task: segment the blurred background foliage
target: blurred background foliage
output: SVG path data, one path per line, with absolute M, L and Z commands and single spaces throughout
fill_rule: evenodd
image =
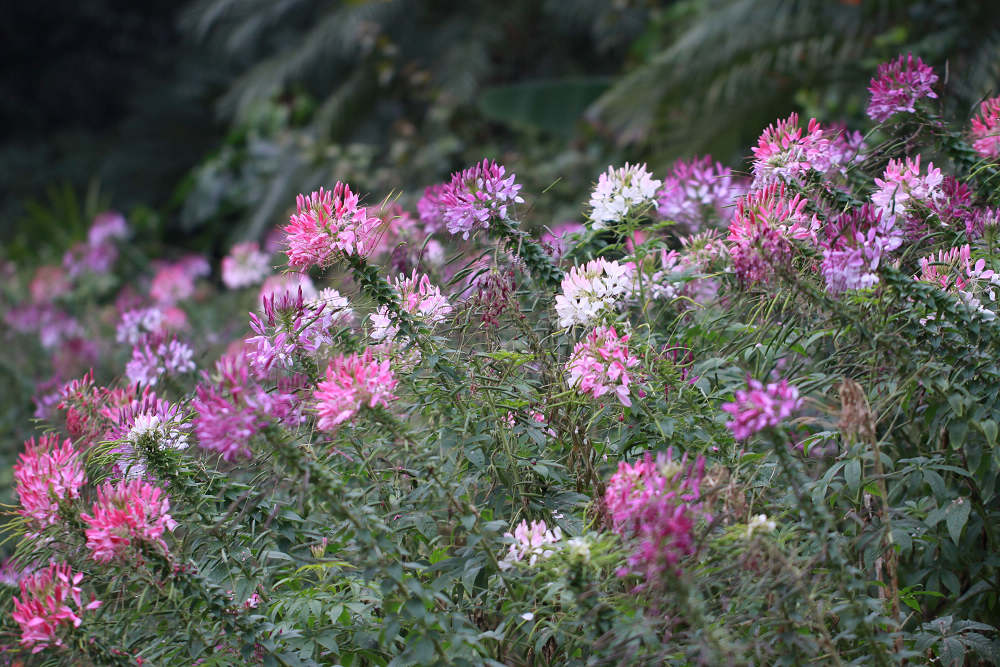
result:
M 442 0 L 197 0 L 187 2 L 63 1 L 43 6 L 17 2 L 5 12 L 0 110 L 4 135 L 0 149 L 4 255 L 20 260 L 61 253 L 69 230 L 59 227 L 67 188 L 82 198 L 97 185 L 113 206 L 148 220 L 149 244 L 178 242 L 218 257 L 233 241 L 261 237 L 278 223 L 296 194 L 341 178 L 376 200 L 395 195 L 411 207 L 424 187 L 485 156 L 500 159 L 517 173 L 528 194 L 547 189 L 547 207 L 532 217 L 552 224 L 574 215 L 596 176 L 609 162 L 645 161 L 661 172 L 675 158 L 708 152 L 737 167 L 763 126 L 795 109 L 828 121 L 860 122 L 864 104 L 863 86 L 879 62 L 909 50 L 948 74 L 949 102 L 971 108 L 1000 82 L 1000 3 L 971 0 L 527 0 L 450 2 Z

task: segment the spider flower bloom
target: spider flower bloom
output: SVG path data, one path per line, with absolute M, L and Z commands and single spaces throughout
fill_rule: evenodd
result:
M 59 522 L 59 508 L 61 502 L 69 501 L 80 497 L 80 488 L 87 482 L 82 460 L 68 439 L 59 444 L 57 435 L 48 434 L 41 437 L 37 442 L 32 438 L 25 442 L 25 451 L 19 456 L 19 463 L 13 466 L 15 489 L 21 504 L 19 514 L 27 520 L 30 528 L 40 530 Z
M 920 259 L 921 272 L 914 279 L 933 284 L 943 290 L 952 292 L 964 303 L 988 319 L 994 319 L 996 306 L 987 309 L 982 303 L 996 304 L 1000 289 L 1000 274 L 986 268 L 986 262 L 983 258 L 973 261 L 971 257 L 971 247 L 967 244 L 962 246 L 938 251 Z
M 288 262 L 290 266 L 305 269 L 314 265 L 323 268 L 332 264 L 340 254 L 365 256 L 374 250 L 378 242 L 377 231 L 381 223 L 378 217 L 369 217 L 366 208 L 358 206 L 359 199 L 347 185 L 338 181 L 332 191 L 321 189 L 307 196 L 300 194 L 297 198 L 297 209 L 284 229 L 286 235 Z
M 156 307 L 150 308 L 128 310 L 122 314 L 122 318 L 116 330 L 116 340 L 120 343 L 128 343 L 134 345 L 151 337 L 158 337 L 166 331 L 168 325 L 163 311 Z
M 235 244 L 227 256 L 222 259 L 221 266 L 222 279 L 225 286 L 229 289 L 238 289 L 254 285 L 263 281 L 271 273 L 270 258 L 268 254 L 260 251 L 259 243 L 253 241 Z
M 1000 158 L 1000 96 L 983 101 L 981 104 L 979 116 L 972 119 L 971 124 L 971 135 L 973 148 L 982 158 L 994 160 Z
M 659 180 L 652 178 L 645 165 L 630 165 L 626 163 L 624 167 L 617 169 L 609 165 L 607 172 L 601 174 L 597 185 L 590 198 L 592 227 L 596 230 L 604 229 L 608 224 L 621 223 L 628 215 L 641 213 L 646 209 L 656 205 L 657 191 L 663 183 Z
M 624 406 L 631 406 L 630 393 L 631 378 L 627 370 L 639 364 L 639 360 L 630 353 L 628 346 L 629 334 L 619 336 L 615 327 L 596 327 L 585 340 L 576 344 L 566 368 L 569 374 L 568 384 L 582 394 L 589 394 L 596 398 L 612 391 Z
M 811 169 L 824 170 L 829 161 L 829 140 L 816 119 L 810 119 L 805 134 L 799 126 L 798 114 L 793 113 L 786 119 L 777 121 L 764 130 L 758 140 L 758 146 L 751 149 L 754 154 L 753 168 L 754 178 L 751 190 L 764 188 L 778 182 L 797 182 Z
M 392 392 L 398 383 L 387 360 L 380 362 L 374 358 L 370 349 L 366 349 L 362 355 L 338 356 L 328 366 L 325 380 L 320 382 L 315 393 L 319 418 L 317 425 L 320 429 L 332 432 L 342 423 L 353 418 L 364 405 L 373 408 L 377 406 L 388 407 L 389 401 L 398 398 Z
M 92 558 L 98 562 L 107 563 L 115 560 L 126 561 L 137 554 L 130 547 L 144 544 L 168 552 L 167 544 L 162 538 L 164 532 L 173 530 L 177 524 L 168 512 L 169 502 L 163 489 L 154 486 L 142 480 L 121 480 L 114 484 L 107 482 L 98 488 L 98 500 L 94 503 L 92 516 L 81 512 L 81 518 L 87 525 L 85 533 Z
M 193 350 L 185 343 L 175 340 L 154 345 L 148 343 L 137 345 L 133 348 L 132 359 L 126 364 L 126 375 L 131 383 L 152 386 L 156 384 L 162 375 L 175 376 L 193 371 L 195 367 L 193 360 Z
M 660 216 L 684 226 L 689 233 L 695 233 L 710 225 L 717 225 L 726 217 L 728 208 L 734 205 L 736 200 L 747 192 L 742 179 L 734 178 L 732 170 L 718 162 L 713 164 L 710 155 L 688 161 L 676 161 L 671 172 L 663 181 L 663 185 L 657 193 L 658 204 L 657 211 Z
M 147 473 L 147 452 L 171 449 L 182 450 L 189 446 L 188 435 L 191 425 L 183 421 L 179 408 L 166 400 L 157 398 L 155 393 L 146 391 L 140 399 L 133 400 L 116 414 L 108 409 L 107 416 L 114 422 L 104 439 L 111 441 L 121 441 L 121 446 L 113 450 L 119 457 L 115 465 L 115 474 L 130 479 L 144 477 Z
M 450 184 L 436 184 L 426 188 L 424 194 L 417 204 L 417 211 L 426 233 L 438 233 L 446 227 L 442 197 L 450 189 Z
M 765 385 L 747 376 L 747 389 L 735 391 L 735 402 L 722 404 L 722 410 L 731 414 L 733 419 L 726 424 L 737 440 L 745 440 L 754 434 L 765 428 L 775 426 L 801 408 L 803 401 L 799 397 L 798 389 L 794 385 L 789 385 L 786 379 Z
M 556 550 L 549 545 L 556 545 L 562 538 L 562 530 L 557 526 L 550 530 L 545 521 L 534 521 L 529 524 L 526 520 L 522 520 L 516 527 L 513 534 L 509 532 L 503 536 L 515 540 L 510 546 L 508 553 L 499 563 L 500 568 L 506 570 L 513 566 L 516 562 L 527 560 L 530 566 L 534 566 L 538 558 L 549 558 Z
M 427 275 L 417 273 L 415 269 L 409 278 L 401 273 L 394 282 L 394 287 L 400 298 L 402 309 L 429 325 L 440 324 L 453 310 L 447 299 L 441 292 L 439 287 L 433 285 Z M 372 330 L 371 335 L 375 341 L 394 340 L 398 329 L 387 306 L 380 306 L 377 312 L 371 315 Z
M 915 112 L 914 104 L 923 97 L 934 98 L 938 97 L 931 88 L 939 80 L 932 68 L 924 64 L 919 57 L 915 58 L 910 54 L 905 57 L 901 55 L 895 60 L 879 65 L 877 76 L 871 79 L 869 87 L 871 97 L 867 110 L 867 115 L 877 122 L 882 122 L 899 112 Z
M 195 288 L 194 278 L 181 264 L 170 264 L 160 269 L 154 277 L 150 290 L 150 296 L 158 305 L 169 306 L 188 299 L 194 294 Z
M 120 213 L 113 211 L 106 211 L 95 216 L 88 232 L 88 244 L 94 247 L 104 245 L 111 241 L 126 239 L 129 235 L 129 228 L 125 219 Z
M 590 324 L 597 320 L 604 312 L 616 310 L 635 287 L 636 268 L 634 263 L 628 262 L 623 264 L 599 258 L 580 266 L 575 266 L 566 274 L 561 283 L 562 293 L 556 296 L 555 307 L 561 327 L 569 327 L 575 324 Z
M 769 281 L 776 269 L 790 262 L 793 253 L 792 240 L 802 240 L 815 241 L 815 229 L 819 226 L 816 217 L 810 219 L 805 212 L 806 200 L 797 194 L 790 199 L 786 198 L 785 185 L 777 183 L 760 190 L 752 192 L 738 202 L 736 212 L 730 224 L 727 239 L 734 269 L 738 277 L 746 284 Z
M 26 648 L 30 648 L 33 654 L 51 646 L 58 647 L 65 646 L 60 631 L 67 626 L 78 627 L 82 624 L 81 612 L 97 609 L 102 603 L 92 598 L 89 603 L 83 604 L 81 597 L 82 590 L 79 586 L 83 578 L 82 573 L 76 573 L 65 563 L 53 564 L 28 576 L 20 584 L 21 596 L 13 598 L 14 609 L 12 616 L 21 628 L 20 644 Z
M 491 220 L 506 218 L 509 204 L 523 203 L 523 198 L 518 195 L 522 186 L 515 183 L 515 175 L 506 176 L 505 167 L 484 159 L 483 162 L 463 171 L 454 173 L 446 188 L 437 192 L 442 219 L 451 234 L 461 234 L 466 240 L 475 229 L 487 229 Z
M 904 216 L 911 226 L 920 226 L 926 217 L 920 210 L 921 206 L 930 208 L 933 204 L 941 201 L 944 196 L 942 189 L 944 178 L 940 170 L 934 167 L 933 163 L 928 163 L 926 176 L 921 176 L 921 156 L 917 154 L 916 159 L 890 160 L 882 177 L 873 179 L 878 189 L 870 198 L 884 217 L 895 216 Z
M 194 419 L 194 429 L 200 446 L 219 453 L 225 461 L 232 462 L 240 458 L 252 458 L 252 451 L 249 446 L 249 440 L 267 424 L 257 417 L 255 407 L 242 402 L 237 396 L 225 397 L 217 388 L 198 385 L 196 389 L 196 396 L 192 401 L 192 407 L 197 413 Z
M 878 283 L 877 269 L 883 257 L 900 246 L 903 240 L 902 232 L 898 230 L 891 215 L 883 218 L 883 213 L 866 204 L 859 209 L 848 211 L 829 223 L 824 229 L 823 250 L 823 261 L 821 267 L 828 291 L 834 295 L 847 290 L 868 288 Z

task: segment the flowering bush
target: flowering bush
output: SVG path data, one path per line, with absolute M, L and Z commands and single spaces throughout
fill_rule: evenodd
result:
M 16 498 L 0 573 L 0 662 L 82 664 L 428 665 L 433 664 L 857 664 L 994 662 L 997 651 L 1000 396 L 997 237 L 996 100 L 983 104 L 976 118 L 946 122 L 938 113 L 939 74 L 915 57 L 882 65 L 872 82 L 867 134 L 792 114 L 762 130 L 744 179 L 708 156 L 676 163 L 660 181 L 646 166 L 611 166 L 580 199 L 580 220 L 538 234 L 532 199 L 503 164 L 485 160 L 424 191 L 414 214 L 395 204 L 371 208 L 343 182 L 298 198 L 275 234 L 237 243 L 215 268 L 195 255 L 145 263 L 137 276 L 119 259 L 130 226 L 121 214 L 101 214 L 58 264 L 11 268 L 4 315 L 11 367 L 34 361 L 36 415 L 45 435 L 27 441 L 13 473 Z

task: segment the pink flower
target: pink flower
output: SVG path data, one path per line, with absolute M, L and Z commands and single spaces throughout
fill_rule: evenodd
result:
M 979 116 L 972 119 L 970 133 L 972 138 L 974 150 L 982 157 L 988 159 L 995 159 L 1000 158 L 1000 96 L 985 100 L 981 103 Z
M 686 454 L 680 461 L 673 460 L 671 449 L 665 454 L 659 453 L 654 461 L 649 452 L 641 459 L 632 464 L 621 461 L 617 471 L 609 480 L 604 499 L 615 529 L 621 536 L 632 541 L 634 549 L 628 561 L 632 573 L 644 577 L 640 589 L 657 585 L 665 575 L 675 573 L 679 559 L 695 552 L 693 529 L 698 518 L 707 518 L 700 501 L 700 486 L 704 476 L 705 458 L 700 456 L 688 466 Z M 620 577 L 630 573 L 630 569 L 622 569 Z
M 802 240 L 815 241 L 815 231 L 819 224 L 814 215 L 811 220 L 805 212 L 806 200 L 799 195 L 786 199 L 785 184 L 776 183 L 763 189 L 752 192 L 738 202 L 737 209 L 729 227 L 729 250 L 736 273 L 745 284 L 769 281 L 776 269 L 788 264 L 793 254 L 792 240 Z
M 417 209 L 420 220 L 424 224 L 426 233 L 437 233 L 443 230 L 446 225 L 444 217 L 444 205 L 442 199 L 443 195 L 450 190 L 450 183 L 448 184 L 438 184 L 427 187 L 423 195 L 417 204 Z
M 221 268 L 223 284 L 230 289 L 237 289 L 257 284 L 271 273 L 270 255 L 260 251 L 258 242 L 245 242 L 234 245 L 227 256 L 222 259 Z
M 467 240 L 471 232 L 477 229 L 488 229 L 491 220 L 507 217 L 507 207 L 511 204 L 524 202 L 518 194 L 522 186 L 515 184 L 515 175 L 506 176 L 505 168 L 500 164 L 485 160 L 463 171 L 452 174 L 451 181 L 443 187 L 432 191 L 430 200 L 424 203 L 420 217 L 434 222 L 437 218 L 432 211 L 436 201 L 442 219 L 451 234 L 461 234 Z
M 339 355 L 328 366 L 325 380 L 320 382 L 315 393 L 319 418 L 318 428 L 332 432 L 342 423 L 354 417 L 364 405 L 373 408 L 377 406 L 388 407 L 389 401 L 397 399 L 392 393 L 398 383 L 387 360 L 380 362 L 374 359 L 371 350 L 366 349 L 363 354 Z
M 522 520 L 516 527 L 513 534 L 509 532 L 505 533 L 504 537 L 513 539 L 508 553 L 499 563 L 500 569 L 509 569 L 516 562 L 527 560 L 530 566 L 534 566 L 538 558 L 549 558 L 556 550 L 548 546 L 558 544 L 562 537 L 562 530 L 557 526 L 550 530 L 544 521 L 534 521 L 529 524 L 526 520 Z
M 194 427 L 200 446 L 218 452 L 224 460 L 231 462 L 241 457 L 249 459 L 253 456 L 248 442 L 266 423 L 258 418 L 253 407 L 242 403 L 234 397 L 224 397 L 217 389 L 199 385 L 196 389 L 196 395 L 191 404 L 197 415 L 194 420 Z
M 871 79 L 869 90 L 872 96 L 867 109 L 868 116 L 877 122 L 882 122 L 899 112 L 915 112 L 915 103 L 922 97 L 937 98 L 931 87 L 939 80 L 932 68 L 924 64 L 919 57 L 915 59 L 910 53 L 907 57 L 900 55 L 897 60 L 879 65 L 876 77 Z
M 164 532 L 173 530 L 177 525 L 168 512 L 169 502 L 163 490 L 144 481 L 137 480 L 121 480 L 114 484 L 107 482 L 98 488 L 98 500 L 93 506 L 93 514 L 80 513 L 81 518 L 87 525 L 85 533 L 92 558 L 98 562 L 106 563 L 116 560 L 126 561 L 131 557 L 139 556 L 138 552 L 129 549 L 133 546 L 138 547 L 142 544 L 153 547 L 159 547 L 164 553 L 168 552 L 167 544 L 162 538 Z
M 68 438 L 59 444 L 57 435 L 47 433 L 36 442 L 34 437 L 25 442 L 25 451 L 19 456 L 19 463 L 13 466 L 15 489 L 21 504 L 19 514 L 27 520 L 32 530 L 40 530 L 59 522 L 60 503 L 80 498 L 80 490 L 87 481 L 82 460 Z
M 744 195 L 747 189 L 743 179 L 734 177 L 731 170 L 718 162 L 713 164 L 710 155 L 694 159 L 689 162 L 675 161 L 672 171 L 663 181 L 663 185 L 657 194 L 658 202 L 657 211 L 661 217 L 679 223 L 688 233 L 696 233 L 704 227 L 717 225 L 728 216 L 730 209 L 738 198 Z
M 819 123 L 814 119 L 810 119 L 805 135 L 798 124 L 799 120 L 797 113 L 792 113 L 787 119 L 777 121 L 764 130 L 758 140 L 758 146 L 751 148 L 755 158 L 753 163 L 754 179 L 751 190 L 757 190 L 779 182 L 799 182 L 810 169 L 825 170 L 829 162 L 829 140 Z
M 332 264 L 340 254 L 366 256 L 375 250 L 378 242 L 377 229 L 382 224 L 379 218 L 369 216 L 365 207 L 358 207 L 359 197 L 351 192 L 349 186 L 338 181 L 331 192 L 321 189 L 306 196 L 300 194 L 297 199 L 297 210 L 285 228 L 289 266 L 305 269 L 314 265 L 324 268 Z
M 187 344 L 176 340 L 154 344 L 146 343 L 136 345 L 133 349 L 132 359 L 126 364 L 126 374 L 130 382 L 151 386 L 156 384 L 161 376 L 178 376 L 192 371 L 196 368 L 193 359 L 193 352 Z
M 590 332 L 585 340 L 576 344 L 566 368 L 569 374 L 568 384 L 582 394 L 589 394 L 596 398 L 613 391 L 623 406 L 631 406 L 630 387 L 632 380 L 627 370 L 639 364 L 639 360 L 630 353 L 628 346 L 629 335 L 620 336 L 613 326 L 595 328 Z
M 26 648 L 31 648 L 33 655 L 50 646 L 59 647 L 64 646 L 64 641 L 59 633 L 64 626 L 78 627 L 82 624 L 81 612 L 98 608 L 102 603 L 92 598 L 85 606 L 81 599 L 82 590 L 79 586 L 83 578 L 82 573 L 74 573 L 66 563 L 54 564 L 27 577 L 20 584 L 21 597 L 13 597 L 14 610 L 12 616 L 21 628 L 20 644 Z
M 1000 209 L 992 208 L 980 208 L 972 211 L 970 215 L 966 218 L 966 234 L 969 239 L 974 239 L 981 238 L 988 229 L 995 230 L 996 226 L 1000 226 Z
M 846 290 L 869 288 L 878 282 L 876 271 L 883 257 L 900 246 L 903 239 L 902 232 L 897 229 L 891 216 L 883 219 L 883 213 L 866 204 L 862 208 L 849 211 L 829 222 L 823 231 L 824 238 L 821 242 L 824 257 L 821 268 L 828 290 L 831 294 L 838 294 Z
M 564 277 L 561 283 L 562 293 L 556 296 L 555 307 L 560 327 L 570 327 L 576 324 L 588 325 L 593 323 L 605 313 L 614 311 L 625 305 L 626 300 L 637 286 L 636 279 L 636 265 L 632 262 L 608 261 L 602 258 L 597 258 L 583 265 L 573 267 Z
M 150 291 L 150 295 L 157 304 L 169 306 L 190 298 L 194 293 L 195 287 L 193 277 L 180 264 L 166 266 L 160 269 L 154 277 Z
M 585 226 L 580 223 L 572 221 L 568 221 L 555 225 L 554 227 L 543 232 L 540 238 L 543 245 L 552 257 L 557 260 L 561 258 L 569 248 L 573 240 L 573 235 L 577 234 L 585 230 Z
M 95 216 L 88 233 L 88 244 L 93 247 L 105 245 L 112 240 L 121 240 L 127 238 L 129 233 L 128 225 L 125 219 L 120 213 L 113 211 L 106 211 Z
M 38 267 L 29 287 L 32 300 L 36 303 L 48 303 L 67 293 L 72 289 L 72 285 L 66 272 L 62 267 L 51 265 Z
M 886 168 L 882 178 L 875 178 L 875 183 L 879 190 L 872 194 L 872 201 L 882 213 L 884 217 L 893 216 L 904 216 L 922 221 L 926 216 L 920 211 L 920 206 L 927 207 L 941 200 L 943 196 L 941 188 L 944 178 L 940 170 L 934 167 L 933 163 L 927 163 L 927 172 L 925 176 L 920 175 L 921 168 L 920 164 L 921 156 L 917 154 L 916 159 L 890 160 Z
M 70 277 L 78 277 L 86 273 L 99 274 L 106 274 L 111 270 L 118 257 L 118 250 L 116 246 L 110 243 L 95 245 L 84 243 L 76 243 L 63 255 L 63 265 Z
M 433 285 L 427 275 L 418 273 L 414 270 L 410 277 L 401 274 L 395 279 L 393 286 L 400 298 L 400 304 L 403 310 L 418 318 L 423 322 L 432 326 L 442 322 L 453 310 L 447 299 L 441 292 L 439 287 Z M 371 317 L 372 329 L 371 336 L 375 341 L 393 340 L 399 328 L 394 324 L 394 318 L 386 306 L 382 306 Z
M 737 440 L 745 440 L 762 429 L 775 426 L 802 407 L 803 401 L 799 397 L 798 389 L 794 385 L 789 385 L 786 379 L 766 385 L 757 380 L 747 377 L 747 390 L 736 390 L 734 402 L 723 404 L 721 409 L 733 415 L 733 419 L 726 424 Z
M 1000 274 L 986 268 L 986 260 L 982 258 L 972 261 L 970 244 L 943 250 L 920 259 L 921 272 L 914 279 L 933 284 L 943 290 L 952 292 L 964 303 L 988 319 L 994 319 L 996 315 L 997 301 L 1000 296 Z M 934 319 L 933 315 L 925 319 Z

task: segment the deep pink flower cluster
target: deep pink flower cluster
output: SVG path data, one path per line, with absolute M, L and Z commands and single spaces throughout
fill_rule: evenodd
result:
M 19 456 L 19 463 L 13 466 L 15 489 L 21 504 L 19 514 L 27 520 L 29 529 L 35 532 L 59 522 L 60 503 L 80 498 L 80 488 L 87 482 L 82 460 L 68 438 L 59 445 L 59 437 L 54 434 L 45 434 L 37 442 L 32 438 L 25 442 L 25 451 Z
M 658 203 L 657 212 L 662 218 L 671 220 L 681 225 L 690 233 L 695 233 L 708 226 L 717 226 L 727 217 L 729 208 L 748 190 L 744 180 L 734 176 L 731 169 L 718 162 L 713 163 L 710 155 L 688 161 L 676 161 L 657 194 Z
M 665 575 L 676 572 L 678 560 L 695 552 L 693 529 L 698 519 L 707 518 L 701 503 L 701 484 L 704 476 L 705 460 L 701 455 L 689 465 L 686 453 L 679 462 L 673 459 L 672 450 L 665 455 L 661 452 L 654 461 L 649 452 L 641 459 L 632 464 L 621 461 L 617 471 L 608 482 L 604 500 L 616 531 L 624 537 L 635 540 L 634 550 L 627 561 L 631 569 L 624 568 L 619 571 L 619 577 L 631 573 L 643 576 L 645 581 L 639 588 L 654 586 Z
M 82 591 L 79 585 L 83 579 L 82 573 L 76 573 L 65 563 L 53 564 L 28 576 L 20 584 L 20 598 L 13 597 L 14 610 L 12 616 L 21 628 L 20 644 L 26 648 L 30 648 L 33 654 L 51 646 L 58 647 L 64 646 L 64 641 L 59 631 L 65 626 L 79 627 L 82 622 L 81 613 L 99 608 L 103 604 L 92 597 L 89 603 L 83 604 L 81 597 Z
M 107 563 L 114 560 L 127 561 L 140 555 L 130 547 L 144 545 L 160 549 L 167 554 L 169 550 L 166 543 L 162 538 L 164 532 L 173 530 L 177 524 L 168 512 L 169 503 L 164 490 L 139 479 L 131 480 L 121 480 L 114 484 L 107 482 L 97 489 L 98 499 L 94 504 L 92 516 L 81 512 L 81 518 L 87 525 L 85 533 L 92 558 L 98 562 Z
M 319 418 L 317 425 L 320 429 L 333 432 L 344 422 L 353 418 L 363 406 L 373 408 L 377 406 L 388 407 L 389 401 L 398 398 L 392 392 L 398 383 L 388 360 L 380 362 L 374 358 L 370 349 L 366 349 L 362 354 L 338 355 L 328 366 L 325 380 L 320 382 L 315 393 Z
M 874 285 L 879 281 L 876 271 L 883 258 L 902 244 L 902 233 L 896 226 L 891 216 L 883 217 L 883 213 L 866 204 L 860 208 L 848 211 L 826 224 L 820 244 L 823 249 L 823 261 L 821 267 L 828 291 L 832 294 L 838 294 L 846 290 L 863 289 Z
M 369 216 L 367 209 L 358 205 L 359 199 L 347 185 L 338 181 L 332 190 L 321 189 L 307 196 L 300 194 L 297 198 L 297 209 L 284 229 L 286 234 L 288 262 L 290 266 L 305 269 L 312 266 L 327 267 L 341 255 L 368 256 L 378 245 L 378 230 L 382 221 L 377 217 Z
M 1000 209 L 994 208 L 979 208 L 972 211 L 966 221 L 966 234 L 969 239 L 976 239 L 980 238 L 989 230 L 995 230 L 1000 224 Z
M 733 419 L 726 424 L 737 440 L 745 440 L 762 429 L 775 426 L 802 407 L 803 402 L 799 395 L 797 387 L 788 384 L 786 379 L 764 385 L 760 381 L 747 377 L 747 389 L 735 391 L 735 402 L 722 404 L 722 410 L 731 414 Z
M 749 284 L 768 281 L 776 269 L 790 262 L 793 252 L 791 240 L 805 240 L 815 242 L 818 222 L 815 216 L 810 219 L 805 211 L 806 200 L 797 194 L 789 199 L 783 183 L 775 183 L 763 189 L 752 192 L 738 202 L 736 211 L 730 223 L 728 236 L 729 250 L 736 274 L 744 283 Z
M 799 119 L 797 113 L 793 113 L 786 119 L 777 121 L 764 130 L 758 140 L 758 145 L 751 149 L 754 154 L 753 170 L 754 178 L 752 189 L 757 190 L 779 182 L 798 182 L 810 169 L 825 170 L 829 162 L 828 156 L 830 140 L 816 119 L 810 119 L 805 133 L 799 125 Z
M 905 57 L 901 55 L 895 60 L 879 65 L 877 76 L 871 79 L 869 89 L 871 96 L 867 110 L 867 115 L 877 122 L 882 122 L 899 112 L 915 112 L 915 102 L 924 97 L 933 98 L 937 97 L 932 88 L 938 79 L 932 68 L 924 64 L 919 57 L 915 58 L 910 54 Z
M 982 157 L 988 159 L 995 159 L 1000 158 L 1000 96 L 985 100 L 981 103 L 979 116 L 972 119 L 971 124 L 971 136 L 974 150 Z
M 604 326 L 596 328 L 587 335 L 586 339 L 576 344 L 566 368 L 568 372 L 568 384 L 579 392 L 598 398 L 612 391 L 624 406 L 631 406 L 630 391 L 631 378 L 627 370 L 639 364 L 639 360 L 630 352 L 628 345 L 629 335 L 619 335 L 614 326 Z
M 158 305 L 167 306 L 173 305 L 191 298 L 195 291 L 195 279 L 185 266 L 178 264 L 167 264 L 158 270 L 153 279 L 149 292 L 150 296 Z
M 466 240 L 475 229 L 488 229 L 491 220 L 506 218 L 508 205 L 522 203 L 523 199 L 518 194 L 522 186 L 515 183 L 515 175 L 506 176 L 506 169 L 494 161 L 485 160 L 463 171 L 455 172 L 448 183 L 428 188 L 417 206 L 420 217 L 430 232 L 445 226 L 451 234 L 461 234 Z

